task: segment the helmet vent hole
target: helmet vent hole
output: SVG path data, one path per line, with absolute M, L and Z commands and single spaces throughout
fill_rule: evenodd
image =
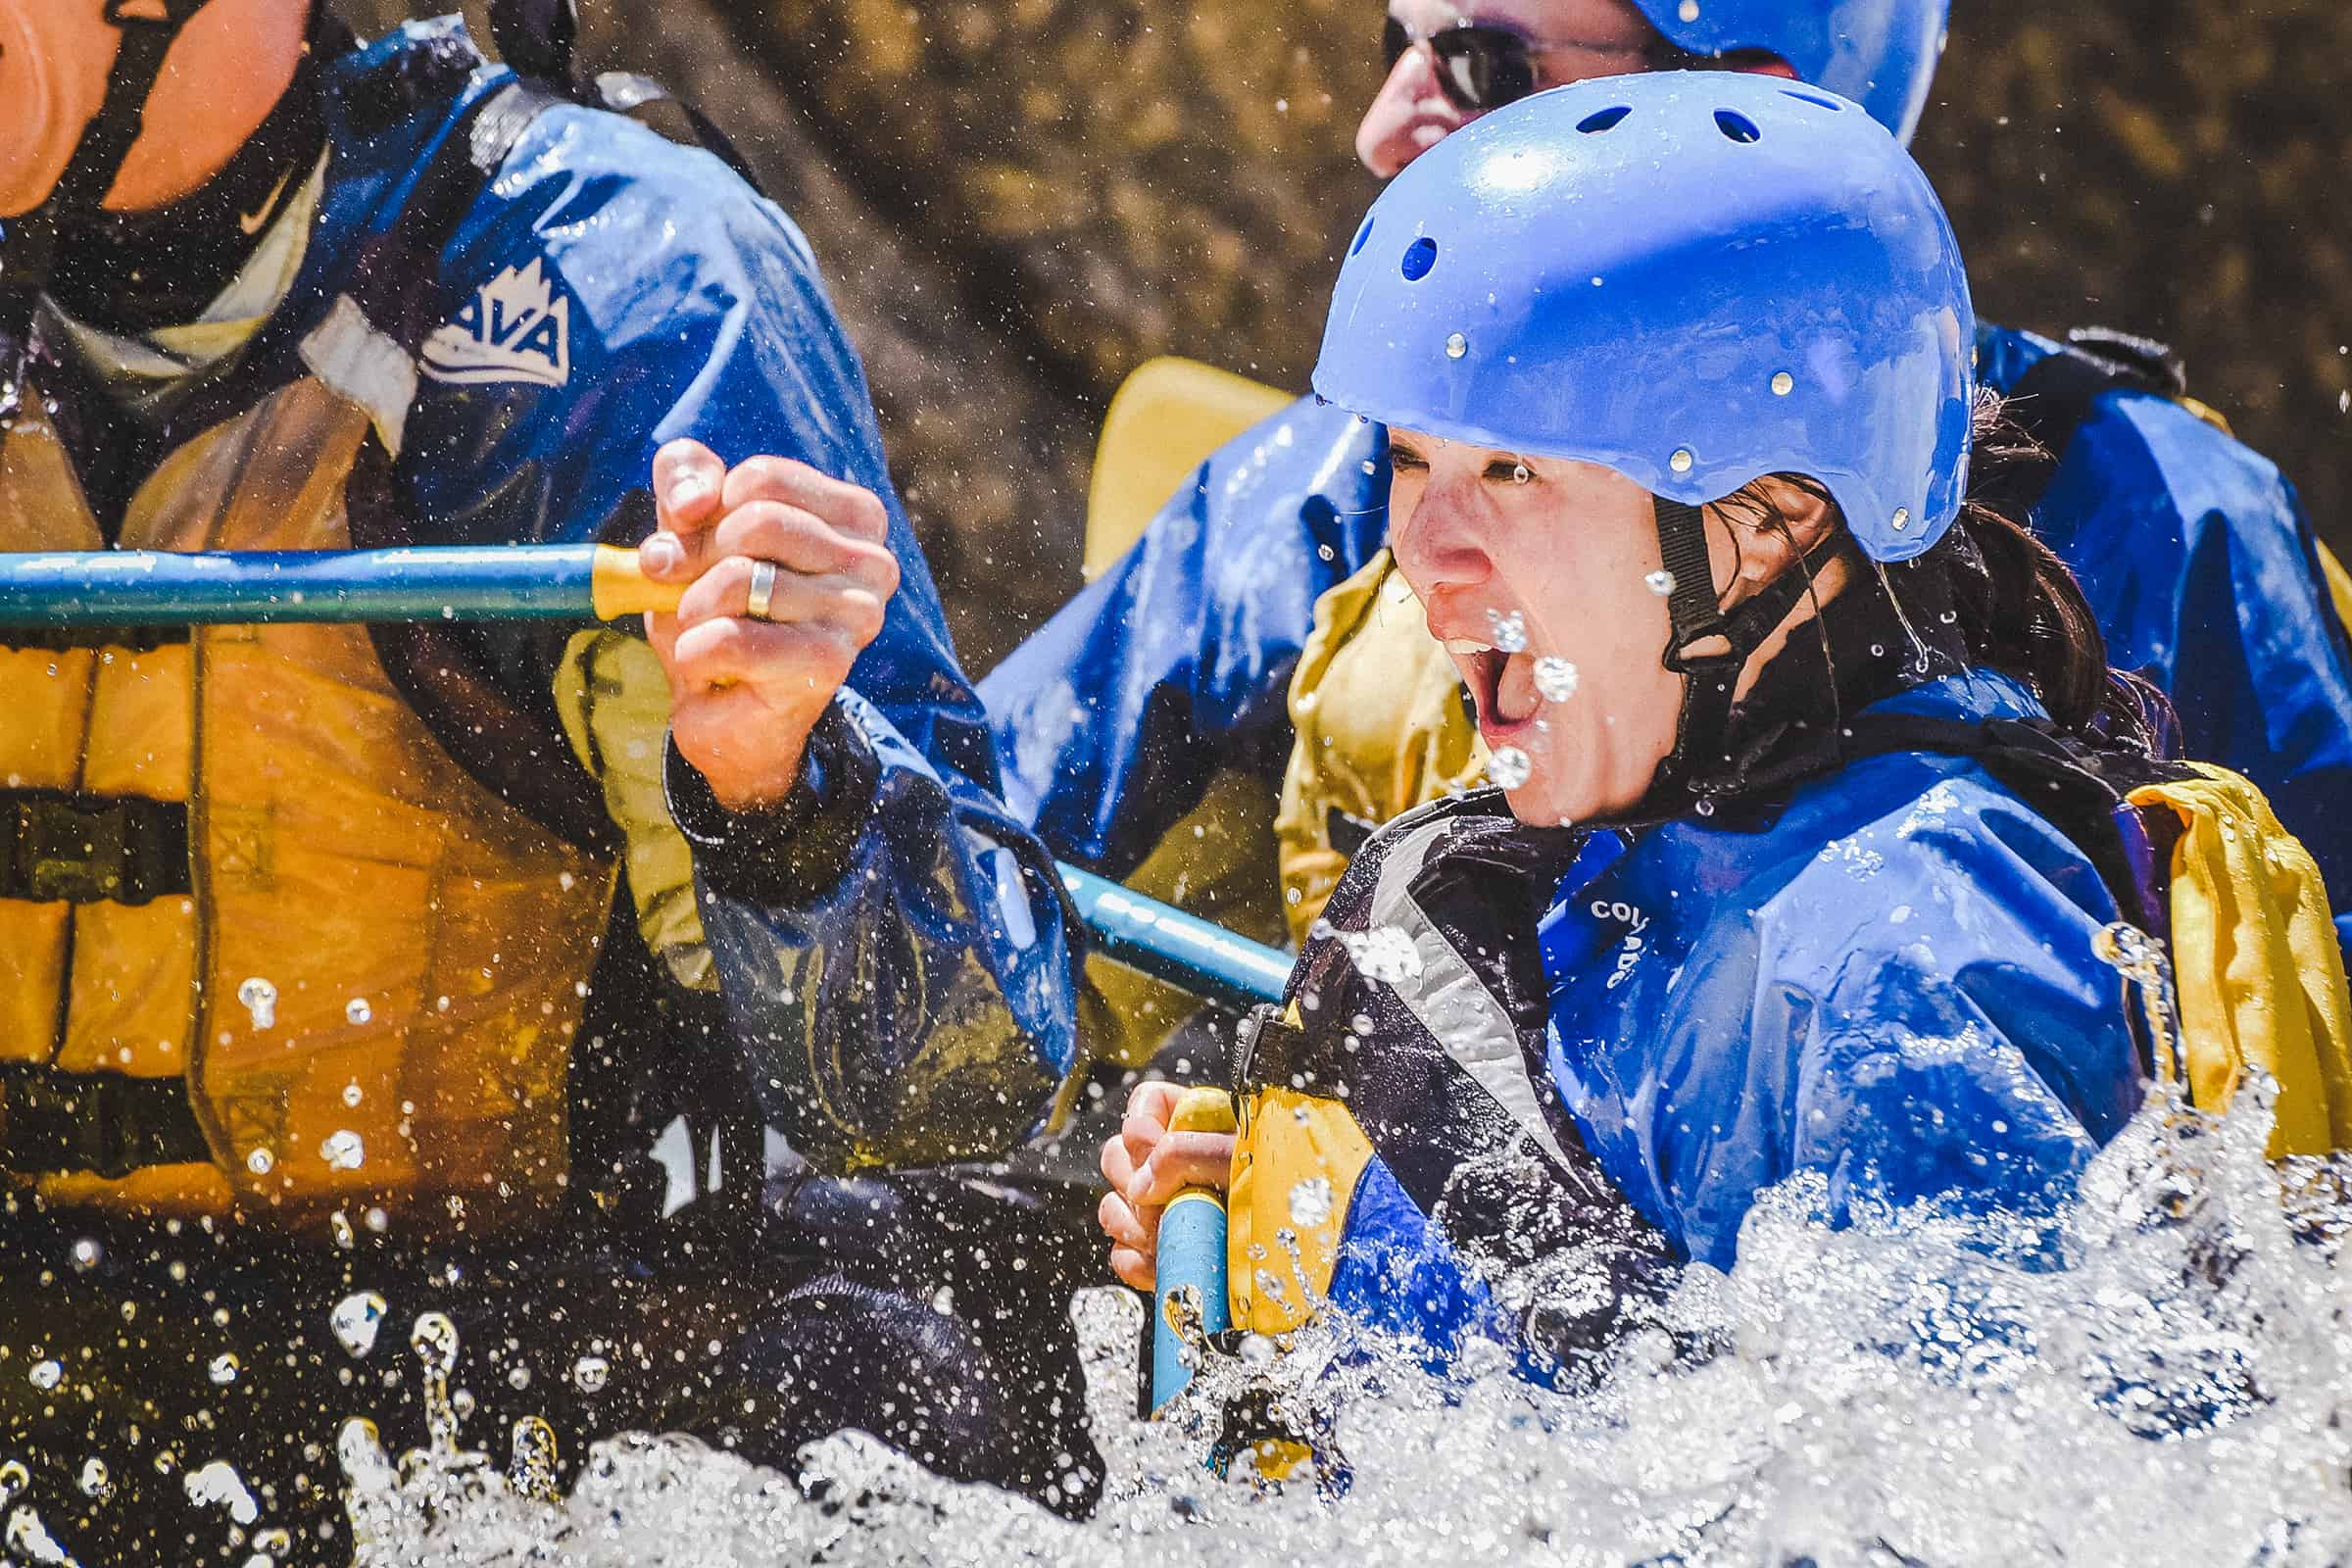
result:
M 1357 231 L 1349 247 L 1348 255 L 1353 256 L 1361 252 L 1371 236 L 1374 226 L 1374 219 L 1368 215 Z
M 1439 249 L 1438 243 L 1433 237 L 1423 236 L 1415 240 L 1404 252 L 1401 262 L 1401 273 L 1407 281 L 1420 281 L 1434 269 Z
M 1718 110 L 1714 116 L 1717 125 L 1726 138 L 1736 143 L 1746 144 L 1760 140 L 1761 132 L 1755 123 L 1744 116 L 1731 110 Z
M 1631 114 L 1631 106 L 1617 106 L 1598 111 L 1589 116 L 1578 123 L 1577 130 L 1589 134 L 1604 132 L 1613 128 Z
M 1840 112 L 1844 106 L 1837 101 L 1811 92 L 1793 89 L 1782 88 L 1784 96 L 1833 112 Z

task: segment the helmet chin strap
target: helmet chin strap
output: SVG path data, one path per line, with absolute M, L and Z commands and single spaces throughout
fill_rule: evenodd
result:
M 1661 659 L 1665 667 L 1686 677 L 1675 748 L 1658 770 L 1652 791 L 1677 790 L 1696 799 L 1709 794 L 1709 781 L 1730 763 L 1729 722 L 1740 678 L 1753 655 L 1805 598 L 1814 576 L 1847 542 L 1844 530 L 1833 530 L 1798 564 L 1727 612 L 1721 606 L 1713 581 L 1701 509 L 1663 497 L 1652 497 L 1662 560 L 1669 577 L 1670 641 Z M 1693 652 L 1720 640 L 1721 652 Z
M 58 237 L 69 217 L 98 212 L 144 127 L 145 112 L 169 52 L 179 33 L 210 0 L 106 0 L 104 20 L 122 33 L 102 105 L 84 128 L 67 167 L 43 205 L 8 224 L 8 287 L 27 294 L 44 286 L 54 270 Z M 161 17 L 129 13 L 134 3 L 161 7 Z

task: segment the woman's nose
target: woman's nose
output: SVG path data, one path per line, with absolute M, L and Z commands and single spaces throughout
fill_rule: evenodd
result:
M 1493 574 L 1493 562 L 1484 538 L 1489 510 L 1479 505 L 1476 485 L 1458 486 L 1433 483 L 1423 490 L 1408 515 L 1391 529 L 1391 543 L 1399 566 L 1408 581 L 1424 601 L 1437 589 L 1476 586 Z
M 1425 44 L 1417 43 L 1400 55 L 1360 122 L 1355 147 L 1364 166 L 1382 179 L 1394 177 L 1419 155 L 1475 117 L 1453 106 L 1440 87 L 1431 52 Z

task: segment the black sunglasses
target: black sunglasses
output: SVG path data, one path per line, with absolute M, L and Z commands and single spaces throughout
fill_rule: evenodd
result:
M 1390 72 L 1412 47 L 1426 45 L 1436 66 L 1437 81 L 1451 105 L 1466 112 L 1487 112 L 1530 95 L 1538 87 L 1536 55 L 1553 48 L 1597 47 L 1578 40 L 1540 40 L 1506 26 L 1464 20 L 1424 34 L 1416 34 L 1392 14 L 1385 19 L 1384 41 L 1386 67 Z M 1642 64 L 1655 70 L 1683 63 L 1690 58 L 1673 51 L 1645 51 Z M 1660 58 L 1663 53 L 1674 53 L 1674 59 Z

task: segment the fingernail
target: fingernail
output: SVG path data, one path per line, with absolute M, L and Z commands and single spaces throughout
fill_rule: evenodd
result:
M 675 540 L 665 533 L 657 533 L 646 540 L 639 550 L 640 564 L 647 571 L 659 575 L 674 570 L 682 562 L 682 554 Z
M 667 494 L 666 504 L 673 513 L 693 507 L 711 491 L 708 481 L 700 474 L 689 474 L 673 484 Z

